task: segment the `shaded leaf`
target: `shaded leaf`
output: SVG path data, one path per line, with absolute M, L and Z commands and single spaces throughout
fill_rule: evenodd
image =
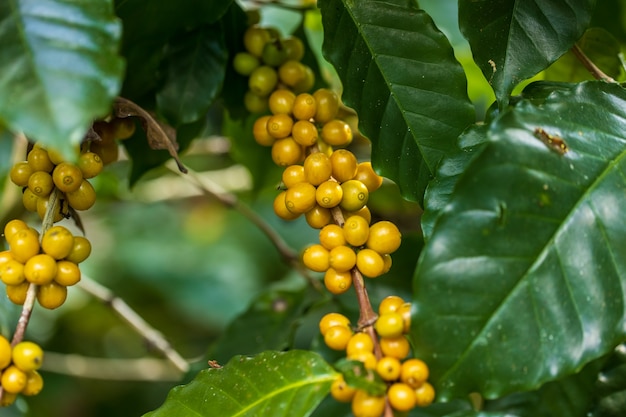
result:
M 412 331 L 418 355 L 424 357 L 431 366 L 432 376 L 442 400 L 476 391 L 490 399 L 518 390 L 534 389 L 546 382 L 573 373 L 585 364 L 607 353 L 625 336 L 626 230 L 618 209 L 626 203 L 626 140 L 623 135 L 626 128 L 626 93 L 619 85 L 596 82 L 588 82 L 551 94 L 539 107 L 525 100 L 500 117 L 488 131 L 489 142 L 460 179 L 450 202 L 442 212 L 424 249 L 415 274 L 415 325 Z M 563 139 L 569 150 L 563 155 L 553 152 L 534 133 L 537 127 Z
M 461 31 L 470 43 L 475 61 L 493 88 L 501 109 L 507 106 L 510 93 L 516 85 L 540 72 L 571 48 L 580 37 L 589 24 L 596 0 L 488 0 L 468 1 L 459 1 L 459 23 Z
M 596 403 L 592 410 L 588 415 L 591 417 L 622 417 L 626 412 L 626 345 L 620 344 L 611 357 L 609 363 L 602 370 L 597 380 L 596 391 Z
M 227 63 L 227 53 L 219 23 L 209 26 L 204 26 L 196 30 L 174 38 L 169 42 L 165 52 L 167 65 L 166 71 L 167 77 L 163 86 L 157 94 L 157 111 L 162 114 L 174 125 L 194 122 L 205 116 L 209 108 L 221 90 L 224 81 L 225 67 Z
M 129 100 L 121 97 L 116 97 L 114 104 L 114 116 L 119 118 L 134 117 L 139 118 L 146 136 L 146 138 L 151 149 L 163 149 L 168 151 L 170 155 L 176 162 L 180 171 L 186 173 L 187 169 L 183 165 L 178 156 L 178 144 L 176 141 L 176 133 L 173 128 L 158 121 L 148 112 L 136 104 Z
M 117 48 L 121 34 L 121 26 L 113 14 L 111 2 L 107 0 L 81 1 L 59 0 L 36 1 L 30 0 L 7 0 L 0 3 L 0 118 L 12 131 L 22 131 L 29 137 L 71 155 L 72 145 L 80 142 L 94 118 L 105 116 L 109 111 L 111 102 L 119 90 L 124 68 L 123 60 L 117 55 Z
M 283 353 L 268 351 L 251 358 L 235 357 L 222 368 L 202 370 L 191 383 L 173 389 L 162 406 L 156 410 L 145 415 L 147 417 L 169 416 L 186 417 L 213 416 L 228 417 L 232 416 L 245 417 L 269 416 L 276 417 L 308 416 L 329 391 L 332 381 L 339 375 L 315 353 L 304 351 L 291 351 Z
M 302 312 L 309 304 L 304 302 L 305 291 L 294 292 L 282 291 L 269 291 L 262 294 L 254 300 L 245 312 L 234 319 L 222 335 L 216 345 L 209 355 L 211 359 L 223 362 L 235 355 L 244 354 L 248 355 L 255 354 L 264 350 L 283 350 L 291 346 L 292 339 L 301 318 Z
M 475 118 L 474 111 L 467 95 L 467 83 L 461 66 L 454 58 L 452 47 L 427 14 L 414 8 L 381 1 L 357 2 L 320 0 L 318 4 L 321 9 L 325 33 L 323 53 L 335 67 L 343 84 L 345 103 L 359 113 L 359 129 L 372 141 L 372 163 L 381 175 L 388 177 L 398 184 L 405 198 L 421 202 L 425 188 L 443 155 L 454 152 L 456 138 Z

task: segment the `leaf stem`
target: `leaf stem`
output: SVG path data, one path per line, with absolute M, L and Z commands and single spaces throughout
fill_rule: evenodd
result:
M 605 73 L 594 64 L 576 43 L 571 49 L 572 52 L 576 57 L 585 67 L 596 79 L 601 80 L 612 83 L 616 83 L 615 79 L 614 79 Z

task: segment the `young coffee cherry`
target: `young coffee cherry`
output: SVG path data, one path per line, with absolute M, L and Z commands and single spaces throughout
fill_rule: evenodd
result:
M 27 160 L 33 172 L 40 171 L 49 173 L 53 170 L 54 166 L 50 159 L 47 151 L 40 147 L 36 146 L 27 154 Z
M 269 95 L 276 87 L 278 80 L 278 76 L 275 70 L 271 66 L 262 65 L 254 70 L 249 77 L 248 84 L 250 91 L 251 91 L 261 97 Z
M 334 380 L 331 386 L 330 393 L 332 397 L 336 400 L 340 402 L 351 402 L 356 392 L 356 389 L 347 385 L 343 377 L 341 375 L 336 379 Z
M 304 171 L 304 167 L 301 165 L 290 165 L 283 170 L 282 177 L 282 182 L 285 187 L 288 188 L 292 187 L 297 184 L 306 181 Z
M 287 221 L 297 219 L 300 215 L 300 214 L 289 211 L 285 203 L 285 199 L 286 191 L 281 191 L 275 198 L 273 202 L 273 209 L 275 214 L 280 218 Z
M 405 361 L 402 365 L 400 379 L 401 381 L 415 389 L 420 387 L 429 377 L 429 369 L 427 365 L 420 359 L 413 358 Z
M 317 104 L 314 118 L 317 123 L 324 124 L 334 119 L 337 115 L 339 107 L 339 99 L 337 95 L 334 91 L 323 88 L 316 91 L 313 95 Z
M 372 352 L 374 348 L 374 344 L 369 334 L 364 332 L 358 332 L 353 335 L 348 342 L 346 348 L 346 352 L 347 356 L 351 356 L 361 351 Z
M 41 247 L 45 253 L 57 260 L 65 258 L 70 254 L 74 246 L 74 237 L 68 229 L 62 226 L 53 226 L 45 232 L 41 242 Z
M 327 225 L 331 223 L 332 219 L 332 215 L 330 210 L 319 205 L 315 204 L 313 208 L 305 213 L 305 218 L 308 225 L 312 228 L 316 229 L 320 229 Z
M 290 60 L 301 61 L 304 55 L 304 45 L 301 39 L 292 35 L 282 39 L 282 45 L 286 52 L 287 59 Z
M 270 135 L 267 129 L 267 123 L 271 116 L 267 114 L 266 116 L 262 116 L 256 119 L 255 123 L 253 125 L 253 136 L 255 140 L 259 145 L 264 146 L 272 146 L 276 140 L 273 136 Z
M 348 318 L 344 315 L 339 313 L 332 312 L 326 314 L 320 319 L 319 326 L 320 333 L 324 336 L 329 328 L 335 326 L 343 326 L 349 328 L 350 322 Z
M 247 77 L 257 68 L 260 66 L 260 62 L 259 58 L 253 55 L 248 52 L 239 52 L 234 56 L 233 61 L 233 67 L 235 71 L 239 74 Z
M 383 273 L 384 269 L 384 262 L 381 256 L 376 252 L 370 249 L 361 249 L 357 254 L 356 266 L 363 275 L 369 278 L 375 278 L 379 276 Z
M 302 160 L 303 152 L 301 145 L 296 142 L 292 137 L 287 137 L 285 138 L 276 140 L 272 146 L 271 155 L 272 155 L 272 159 L 277 166 L 287 166 L 296 164 Z
M 304 213 L 312 209 L 316 205 L 315 194 L 316 191 L 314 186 L 307 182 L 302 182 L 294 185 L 286 190 L 285 199 L 285 204 L 288 210 L 293 213 L 300 214 Z
M 334 248 L 329 251 L 329 266 L 339 272 L 345 272 L 351 270 L 356 264 L 356 255 L 353 249 L 347 246 L 342 245 Z
M 43 384 L 43 379 L 40 374 L 36 371 L 31 371 L 26 373 L 27 381 L 25 386 L 20 393 L 26 396 L 33 396 L 38 394 L 43 388 L 44 382 Z
M 357 173 L 358 165 L 357 160 L 353 153 L 344 149 L 340 149 L 333 152 L 330 157 L 332 168 L 332 175 L 338 182 L 342 183 L 353 179 Z
M 352 284 L 352 276 L 350 271 L 339 272 L 331 267 L 325 272 L 324 277 L 324 284 L 327 290 L 333 294 L 338 295 L 343 294 L 351 288 Z
M 12 348 L 10 343 L 4 336 L 0 335 L 0 371 L 8 366 L 11 362 Z
M 279 89 L 272 92 L 268 99 L 269 109 L 273 115 L 280 114 L 284 114 L 291 115 L 294 103 L 296 97 L 294 93 L 289 90 L 285 89 Z
M 52 282 L 47 284 L 43 285 L 38 288 L 37 297 L 39 304 L 43 307 L 47 309 L 54 309 L 60 307 L 65 301 L 67 297 L 67 288 L 54 282 Z
M 391 338 L 400 336 L 403 334 L 404 326 L 403 318 L 399 313 L 391 312 L 379 316 L 374 326 L 376 331 L 380 337 L 384 337 Z
M 33 172 L 34 172 L 30 164 L 27 161 L 18 162 L 13 165 L 10 171 L 10 178 L 12 182 L 16 185 L 21 187 L 25 187 L 28 185 L 28 181 Z
M 293 89 L 296 94 L 307 92 L 312 89 L 315 83 L 315 75 L 312 69 L 308 66 L 304 64 L 304 78 L 294 85 Z
M 243 40 L 244 46 L 249 53 L 255 56 L 261 58 L 265 44 L 271 40 L 271 36 L 267 29 L 256 26 L 250 26 L 244 33 Z
M 15 394 L 19 393 L 23 390 L 26 385 L 27 381 L 26 373 L 14 365 L 11 365 L 2 371 L 2 375 L 0 379 L 0 382 L 4 391 L 11 394 Z
M 82 262 L 87 259 L 91 252 L 91 244 L 87 238 L 80 236 L 74 236 L 72 248 L 70 252 L 65 258 L 65 260 L 78 264 Z
M 334 119 L 324 124 L 321 131 L 321 137 L 328 145 L 345 147 L 350 144 L 353 138 L 352 130 L 348 124 L 342 120 L 338 119 Z
M 343 198 L 343 189 L 339 183 L 333 180 L 329 180 L 323 182 L 319 184 L 316 190 L 316 200 L 318 204 L 322 207 L 327 208 L 331 208 L 335 207 L 339 205 Z
M 55 186 L 61 191 L 65 193 L 76 191 L 80 186 L 83 179 L 83 174 L 78 166 L 67 162 L 63 162 L 56 166 L 53 171 L 52 178 Z
M 57 273 L 57 264 L 55 259 L 51 256 L 47 254 L 39 254 L 28 259 L 24 266 L 24 276 L 28 282 L 38 285 L 42 285 L 50 283 L 53 281 Z
M 43 362 L 43 351 L 40 346 L 33 342 L 27 341 L 23 341 L 13 346 L 12 359 L 13 364 L 23 371 L 26 372 L 37 370 L 40 368 Z
M 354 179 L 358 180 L 364 183 L 368 189 L 369 192 L 371 193 L 377 190 L 382 184 L 383 178 L 375 173 L 372 167 L 371 162 L 367 161 L 359 163 L 357 167 L 357 171 Z
M 305 65 L 298 61 L 292 60 L 288 60 L 279 67 L 278 71 L 278 75 L 282 83 L 290 87 L 294 87 L 305 79 L 307 75 Z
M 284 47 L 280 39 L 275 39 L 265 44 L 262 53 L 261 58 L 264 64 L 270 66 L 275 67 L 279 66 L 287 60 L 287 52 Z
M 95 177 L 100 174 L 104 166 L 104 162 L 99 155 L 93 152 L 83 152 L 79 157 L 78 162 L 78 166 L 82 173 L 84 179 L 87 179 Z
M 416 398 L 416 405 L 420 407 L 425 407 L 431 404 L 435 397 L 435 392 L 433 387 L 429 382 L 424 382 L 420 387 L 415 390 Z
M 324 335 L 324 340 L 326 345 L 331 349 L 340 351 L 345 349 L 353 333 L 351 329 L 347 327 L 339 325 L 340 326 L 333 326 L 328 329 Z
M 330 266 L 329 261 L 329 251 L 320 244 L 313 244 L 305 249 L 302 256 L 303 262 L 306 267 L 311 270 L 317 272 L 323 272 L 327 270 Z
M 303 166 L 304 166 L 304 170 L 306 181 L 314 186 L 317 186 L 330 179 L 332 170 L 330 160 L 326 155 L 320 152 L 316 152 L 311 154 L 305 158 Z
M 369 235 L 369 225 L 363 217 L 354 215 L 347 218 L 345 221 L 343 228 L 343 233 L 346 241 L 350 244 L 357 247 L 362 245 L 366 242 Z
M 408 341 L 406 337 L 402 336 L 391 338 L 386 338 L 384 337 L 379 340 L 380 344 L 381 350 L 384 356 L 394 357 L 401 360 L 407 357 L 410 350 L 410 346 Z
M 34 194 L 39 197 L 48 197 L 52 191 L 54 187 L 54 183 L 52 177 L 48 172 L 42 171 L 35 171 L 30 177 L 28 181 L 28 189 Z
M 95 191 L 93 187 L 88 181 L 83 179 L 80 184 L 79 188 L 74 191 L 66 193 L 66 197 L 69 204 L 73 209 L 81 211 L 87 210 L 93 206 L 96 200 L 96 196 Z
M 383 413 L 385 405 L 385 396 L 373 396 L 361 390 L 357 390 L 352 401 L 352 412 L 355 417 L 380 417 Z
M 295 141 L 304 146 L 311 146 L 317 143 L 319 137 L 317 127 L 312 123 L 307 120 L 298 120 L 293 125 L 291 133 Z
M 377 372 L 382 379 L 386 381 L 395 381 L 399 379 L 401 372 L 401 364 L 400 360 L 394 357 L 388 356 L 384 356 L 378 361 L 376 369 Z
M 368 239 L 366 243 L 367 247 L 381 254 L 389 254 L 395 252 L 400 247 L 401 241 L 401 235 L 396 225 L 389 221 L 379 221 L 371 226 Z
M 244 95 L 244 106 L 248 112 L 254 114 L 258 114 L 265 113 L 269 108 L 267 98 L 266 96 L 262 96 L 252 91 L 248 90 Z
M 300 120 L 304 120 L 308 121 L 314 118 L 317 110 L 317 103 L 313 95 L 306 93 L 301 93 L 296 96 L 293 106 L 293 115 L 296 119 Z
M 395 410 L 403 412 L 409 411 L 415 407 L 417 402 L 416 394 L 413 388 L 406 384 L 397 381 L 390 386 L 387 392 L 387 397 L 391 407 Z

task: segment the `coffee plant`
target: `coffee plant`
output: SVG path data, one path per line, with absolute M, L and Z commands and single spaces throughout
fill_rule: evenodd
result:
M 626 412 L 626 230 L 618 211 L 626 202 L 626 59 L 626 5 L 620 0 L 458 0 L 249 0 L 154 0 L 10 0 L 0 3 L 0 216 L 2 220 L 0 334 L 0 416 L 247 416 L 462 417 L 623 416 Z

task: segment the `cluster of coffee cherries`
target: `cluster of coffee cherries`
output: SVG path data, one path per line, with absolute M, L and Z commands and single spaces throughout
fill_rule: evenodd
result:
M 247 110 L 253 113 L 262 113 L 268 110 L 268 96 L 276 89 L 279 84 L 296 92 L 305 92 L 310 90 L 313 86 L 315 79 L 312 69 L 301 61 L 304 55 L 304 44 L 298 37 L 292 36 L 282 38 L 276 29 L 262 27 L 255 25 L 248 28 L 244 34 L 243 39 L 245 51 L 237 53 L 233 60 L 233 65 L 236 72 L 248 78 L 249 89 L 244 96 L 244 104 Z
M 379 306 L 379 316 L 374 326 L 379 341 L 380 351 L 379 356 L 375 355 L 374 343 L 369 333 L 362 331 L 355 332 L 350 326 L 350 320 L 340 313 L 329 313 L 321 319 L 319 326 L 325 342 L 333 350 L 346 351 L 346 358 L 364 363 L 365 368 L 377 373 L 387 386 L 385 395 L 376 396 L 348 385 L 342 376 L 335 380 L 331 387 L 331 396 L 341 402 L 351 402 L 354 417 L 378 417 L 382 415 L 387 401 L 394 410 L 401 412 L 409 411 L 417 406 L 422 407 L 429 405 L 434 399 L 434 388 L 427 381 L 429 374 L 428 366 L 421 359 L 409 358 L 410 346 L 405 334 L 409 331 L 411 306 L 398 296 L 389 296 L 383 300 Z
M 0 335 L 0 387 L 2 390 L 2 397 L 0 401 L 0 406 L 4 407 L 12 404 L 15 400 L 18 394 L 29 396 L 37 395 L 43 388 L 43 380 L 38 371 L 43 362 L 43 351 L 37 344 L 29 341 L 23 341 L 18 343 L 12 347 L 9 341 L 4 337 Z
M 50 228 L 40 237 L 40 233 L 35 229 L 28 226 L 23 220 L 15 219 L 8 222 L 4 229 L 4 235 L 10 249 L 0 252 L 0 279 L 6 286 L 6 294 L 13 303 L 20 305 L 25 303 L 28 289 L 30 285 L 37 285 L 37 300 L 42 307 L 52 309 L 59 307 L 65 302 L 67 295 L 67 287 L 74 285 L 80 281 L 81 273 L 78 264 L 86 259 L 91 252 L 91 245 L 88 239 L 82 236 L 74 236 L 66 227 L 59 225 L 55 225 Z

